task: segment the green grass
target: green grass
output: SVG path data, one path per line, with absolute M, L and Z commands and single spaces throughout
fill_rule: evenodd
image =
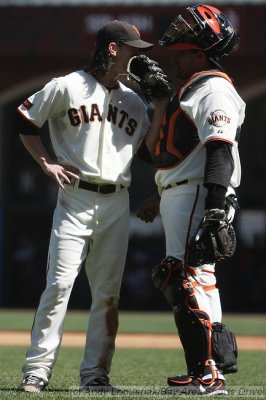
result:
M 96 395 L 80 394 L 78 397 L 75 392 L 71 392 L 70 389 L 79 385 L 79 366 L 83 353 L 83 348 L 62 348 L 59 354 L 58 360 L 54 369 L 53 376 L 47 389 L 40 394 L 28 394 L 16 392 L 16 388 L 21 379 L 21 367 L 24 359 L 26 348 L 22 347 L 0 347 L 1 367 L 0 396 L 0 400 L 18 400 L 39 399 L 50 400 L 54 399 L 65 400 L 78 398 L 91 399 L 109 398 L 116 399 L 139 399 L 143 398 L 152 399 L 174 399 L 170 396 L 164 396 L 154 395 L 140 397 L 131 395 L 124 396 L 114 395 Z M 166 376 L 185 372 L 185 366 L 183 354 L 182 350 L 147 350 L 117 349 L 114 358 L 110 377 L 112 384 L 118 387 L 136 387 L 149 389 L 153 387 L 162 390 L 166 387 Z M 241 351 L 239 357 L 239 373 L 226 376 L 229 389 L 236 386 L 244 388 L 250 386 L 264 387 L 264 396 L 258 396 L 242 397 L 250 400 L 257 399 L 265 399 L 266 395 L 265 360 L 266 352 L 246 351 Z M 236 399 L 236 396 L 219 396 L 219 399 Z
M 78 394 L 70 389 L 79 385 L 79 367 L 83 352 L 83 348 L 61 348 L 58 359 L 53 372 L 53 376 L 47 389 L 39 394 L 28 394 L 16 392 L 16 388 L 20 382 L 22 377 L 21 368 L 24 361 L 26 347 L 0 347 L 0 400 L 22 400 L 35 399 L 54 400 L 86 399 L 96 399 L 103 398 L 139 400 L 143 398 L 152 399 L 172 399 L 177 397 L 153 395 L 148 396 L 120 395 L 104 395 Z M 117 348 L 115 355 L 110 376 L 112 384 L 121 388 L 128 387 L 149 389 L 154 388 L 163 390 L 166 386 L 166 376 L 185 372 L 185 364 L 182 350 L 132 349 L 121 349 Z M 252 395 L 243 397 L 233 396 L 219 396 L 219 400 L 225 398 L 231 400 L 238 398 L 251 400 L 266 399 L 266 388 L 265 367 L 266 351 L 240 351 L 239 358 L 239 373 L 226 376 L 229 389 L 235 387 L 247 388 L 248 386 L 263 387 L 264 392 L 263 396 Z M 145 313 L 133 312 L 129 313 L 121 312 L 119 332 L 152 333 L 175 333 L 176 331 L 171 313 Z M 237 335 L 266 335 L 266 318 L 262 315 L 228 315 L 223 319 Z M 34 316 L 34 310 L 1 310 L 0 315 L 0 330 L 29 330 Z M 65 331 L 85 331 L 87 326 L 88 312 L 68 311 L 65 323 Z M 186 398 L 194 398 L 198 396 L 186 396 Z
M 144 333 L 175 333 L 176 330 L 171 312 L 159 313 L 124 312 L 120 312 L 120 317 L 119 332 Z M 224 314 L 224 322 L 238 335 L 245 335 L 266 336 L 266 319 L 265 315 L 244 315 Z M 34 310 L 0 310 L 0 330 L 29 330 L 31 327 L 34 315 Z M 65 321 L 65 331 L 85 331 L 87 327 L 88 317 L 89 316 L 88 312 L 78 311 L 68 311 Z

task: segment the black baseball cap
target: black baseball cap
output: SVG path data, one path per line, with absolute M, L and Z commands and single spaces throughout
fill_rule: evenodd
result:
M 139 31 L 136 26 L 123 21 L 114 20 L 107 23 L 99 29 L 96 35 L 96 47 L 100 48 L 112 42 L 117 42 L 124 43 L 128 45 L 136 48 L 145 49 L 151 49 L 154 45 L 150 43 L 146 42 L 141 39 Z

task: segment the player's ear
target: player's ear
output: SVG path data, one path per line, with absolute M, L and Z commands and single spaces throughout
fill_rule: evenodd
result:
M 117 43 L 113 42 L 110 42 L 108 46 L 108 48 L 110 55 L 115 56 L 117 55 L 118 47 Z

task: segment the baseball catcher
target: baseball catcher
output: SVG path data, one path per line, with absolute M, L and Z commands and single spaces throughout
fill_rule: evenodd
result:
M 159 129 L 159 139 L 156 145 L 155 161 L 156 169 L 155 179 L 160 197 L 160 212 L 165 233 L 166 254 L 164 259 L 153 268 L 152 277 L 155 287 L 161 291 L 173 310 L 174 321 L 183 347 L 187 369 L 186 374 L 167 377 L 167 382 L 177 393 L 190 395 L 228 395 L 224 374 L 237 371 L 236 359 L 237 355 L 235 336 L 222 322 L 222 312 L 219 291 L 216 286 L 215 267 L 216 262 L 226 259 L 234 254 L 236 243 L 235 233 L 232 224 L 234 211 L 230 205 L 228 210 L 226 197 L 230 194 L 233 205 L 235 192 L 241 181 L 241 168 L 238 146 L 241 128 L 245 115 L 245 104 L 237 92 L 229 75 L 225 72 L 220 64 L 222 58 L 230 54 L 239 39 L 239 35 L 228 18 L 213 5 L 199 4 L 187 8 L 173 20 L 159 42 L 160 45 L 167 47 L 178 79 L 182 81 L 182 85 L 166 106 Z M 139 217 L 150 221 L 154 214 L 142 211 Z
M 148 102 L 159 99 L 163 99 L 171 96 L 173 92 L 173 87 L 171 81 L 159 65 L 159 63 L 151 59 L 144 55 L 139 55 L 131 58 L 128 63 L 127 69 L 128 79 L 133 81 L 137 83 L 142 93 L 145 97 Z

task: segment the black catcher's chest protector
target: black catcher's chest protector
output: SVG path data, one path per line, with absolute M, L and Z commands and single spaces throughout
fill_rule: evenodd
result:
M 158 169 L 171 167 L 177 165 L 187 157 L 192 152 L 199 142 L 198 132 L 194 124 L 187 116 L 180 107 L 178 98 L 175 96 L 171 103 L 169 104 L 163 117 L 162 125 L 160 135 L 160 141 L 158 142 L 155 159 L 155 164 Z

